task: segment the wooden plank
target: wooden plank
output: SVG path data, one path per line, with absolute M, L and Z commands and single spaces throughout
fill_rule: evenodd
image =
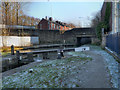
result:
M 22 52 L 19 54 L 24 55 L 30 53 L 36 54 L 43 53 L 53 52 L 57 52 L 59 50 L 57 49 L 53 49 L 49 50 L 42 50 L 36 51 L 26 52 Z M 74 51 L 76 49 L 72 48 L 66 48 L 68 49 L 63 49 L 63 51 L 72 51 L 70 50 Z
M 56 47 L 60 47 L 62 44 L 53 44 L 49 45 L 40 45 L 29 47 L 22 48 L 24 49 L 22 50 L 31 49 L 44 48 Z M 71 44 L 65 44 L 62 46 L 67 46 L 65 47 L 70 46 L 75 46 Z

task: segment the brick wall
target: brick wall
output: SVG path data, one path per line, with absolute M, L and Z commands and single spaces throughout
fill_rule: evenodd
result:
M 38 25 L 38 28 L 41 29 L 48 30 L 49 29 L 48 22 L 48 21 L 43 19 L 43 21 L 42 19 Z

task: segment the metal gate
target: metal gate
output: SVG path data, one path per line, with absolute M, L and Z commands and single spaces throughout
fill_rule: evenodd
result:
M 114 34 L 110 34 L 107 36 L 106 37 L 106 47 L 107 47 L 113 51 L 115 51 L 119 56 L 120 54 L 120 33 L 116 33 Z

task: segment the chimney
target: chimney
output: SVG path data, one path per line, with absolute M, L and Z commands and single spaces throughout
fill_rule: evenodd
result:
M 58 23 L 58 21 L 55 22 Z
M 47 21 L 47 16 L 45 18 Z
M 49 20 L 52 21 L 52 17 L 50 17 Z

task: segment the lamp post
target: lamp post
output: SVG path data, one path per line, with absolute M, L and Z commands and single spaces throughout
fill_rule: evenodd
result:
M 84 17 L 79 17 L 79 19 L 83 18 Z M 80 20 L 79 22 L 79 28 L 80 26 Z M 82 26 L 82 21 L 81 23 L 81 28 Z
M 52 16 L 52 2 L 51 4 L 51 18 Z M 50 2 L 50 0 L 47 1 Z
M 83 18 L 85 19 L 82 21 L 87 20 L 85 21 L 89 21 L 89 22 L 84 23 L 86 22 L 83 22 L 81 22 L 81 26 L 83 27 L 84 26 L 90 26 L 90 24 L 88 23 L 91 21 L 88 20 L 92 19 L 89 17 L 79 17 L 79 19 L 83 19 Z M 80 21 L 79 24 L 80 26 Z

